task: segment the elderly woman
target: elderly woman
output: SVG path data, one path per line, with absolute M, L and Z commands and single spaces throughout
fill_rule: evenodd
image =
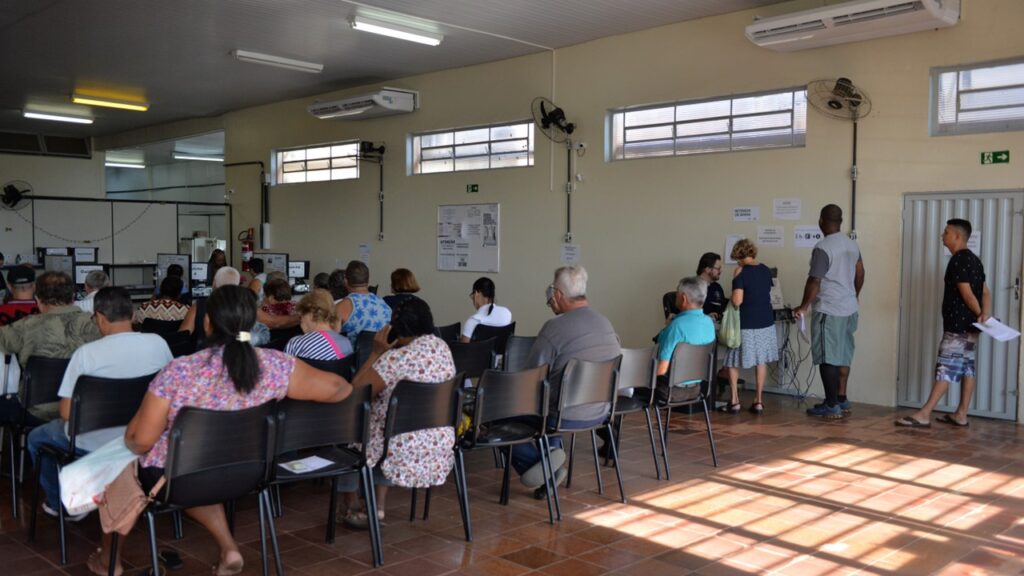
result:
M 301 318 L 300 325 L 304 334 L 292 338 L 288 343 L 285 350 L 287 354 L 306 359 L 330 361 L 345 358 L 353 353 L 350 341 L 338 332 L 340 325 L 330 293 L 325 290 L 315 289 L 300 300 L 296 309 Z
M 230 285 L 217 288 L 208 300 L 204 324 L 209 347 L 192 355 L 176 359 L 166 366 L 153 380 L 140 408 L 129 424 L 124 437 L 127 447 L 140 456 L 139 480 L 147 493 L 164 474 L 170 430 L 182 408 L 191 407 L 227 411 L 243 410 L 285 397 L 322 402 L 339 402 L 351 394 L 351 385 L 339 376 L 317 370 L 281 352 L 251 346 L 250 331 L 255 322 L 256 312 L 255 296 L 245 287 Z M 222 504 L 186 509 L 186 513 L 209 531 L 220 549 L 219 562 L 213 571 L 216 576 L 227 576 L 241 572 L 244 560 L 229 529 Z M 100 575 L 107 574 L 110 538 L 104 534 L 103 548 L 88 559 L 90 572 Z M 121 574 L 120 559 L 114 573 Z
M 394 312 L 392 323 L 381 328 L 376 335 L 370 357 L 353 379 L 353 386 L 372 386 L 374 400 L 371 411 L 371 435 L 367 450 L 368 464 L 374 467 L 375 480 L 381 478 L 377 485 L 378 518 L 383 520 L 387 485 L 392 484 L 407 487 L 428 487 L 443 484 L 453 465 L 455 432 L 451 426 L 404 434 L 392 439 L 386 459 L 383 454 L 384 440 L 384 426 L 389 402 L 396 385 L 402 380 L 441 384 L 455 375 L 454 363 L 448 345 L 435 335 L 432 313 L 427 303 L 416 297 L 403 303 Z M 357 479 L 351 475 L 338 486 L 343 491 L 347 509 L 342 519 L 347 526 L 364 529 L 369 525 L 366 513 L 357 509 Z
M 406 268 L 398 268 L 391 273 L 391 290 L 392 294 L 384 297 L 383 299 L 386 304 L 393 309 L 399 304 L 411 298 L 417 297 L 414 294 L 420 291 L 420 287 L 415 276 L 412 271 Z
M 771 269 L 756 260 L 757 248 L 749 239 L 742 239 L 734 245 L 730 257 L 738 263 L 732 283 L 731 303 L 740 310 L 741 347 L 728 350 L 723 364 L 728 368 L 731 395 L 729 403 L 721 408 L 723 412 L 738 413 L 741 409 L 738 393 L 738 377 L 739 369 L 755 368 L 756 380 L 755 398 L 749 409 L 754 414 L 763 414 L 762 394 L 767 372 L 767 363 L 778 361 L 778 347 L 770 296 L 772 285 Z

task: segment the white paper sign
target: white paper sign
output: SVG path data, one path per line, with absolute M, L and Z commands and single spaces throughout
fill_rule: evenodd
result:
M 93 248 L 75 248 L 75 259 L 77 263 L 95 263 L 96 257 L 96 250 Z
M 981 253 L 981 248 L 980 244 L 981 240 L 980 230 L 973 230 L 966 247 L 974 254 L 980 257 Z M 951 258 L 952 255 L 948 248 L 943 245 L 944 255 Z
M 796 225 L 794 228 L 794 246 L 798 248 L 812 248 L 824 237 L 819 227 L 815 225 Z
M 775 220 L 799 220 L 801 217 L 801 198 L 778 198 L 773 200 L 774 216 Z
M 727 235 L 725 242 L 725 250 L 723 254 L 726 263 L 730 264 L 734 264 L 737 262 L 731 258 L 732 249 L 736 243 L 746 237 L 743 235 Z
M 580 263 L 581 254 L 579 245 L 566 243 L 561 245 L 560 258 L 561 263 L 565 265 L 574 265 Z
M 359 259 L 368 266 L 371 252 L 371 248 L 369 244 L 359 244 Z
M 735 207 L 733 210 L 733 221 L 738 222 L 754 222 L 759 221 L 760 215 L 760 207 Z
M 784 247 L 784 243 L 785 226 L 758 226 L 757 244 L 762 247 Z

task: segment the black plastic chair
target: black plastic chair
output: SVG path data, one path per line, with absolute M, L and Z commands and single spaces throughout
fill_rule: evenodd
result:
M 178 414 L 170 430 L 168 451 L 165 466 L 166 486 L 144 512 L 148 528 L 153 575 L 160 573 L 154 515 L 195 507 L 229 502 L 252 493 L 258 494 L 261 553 L 264 575 L 268 574 L 269 559 L 265 538 L 269 530 L 278 576 L 284 575 L 267 487 L 270 465 L 273 460 L 275 423 L 274 418 L 275 403 L 269 402 L 262 405 L 239 411 L 222 411 L 185 407 Z M 110 561 L 112 567 L 117 555 L 118 535 L 113 533 Z
M 502 370 L 510 372 L 520 371 L 532 367 L 526 365 L 529 354 L 537 337 L 511 335 L 508 339 L 502 361 Z
M 143 320 L 140 330 L 140 332 L 158 334 L 162 335 L 166 334 L 177 333 L 180 327 L 181 321 L 170 321 L 151 318 L 147 318 Z
M 479 379 L 486 370 L 492 368 L 496 341 L 495 339 L 484 340 L 466 343 L 460 342 L 447 342 L 451 352 L 456 371 L 464 374 L 466 379 Z
M 319 360 L 300 358 L 298 359 L 319 370 L 336 374 L 351 382 L 354 372 L 354 366 L 355 358 L 352 354 L 344 358 L 336 360 Z
M 371 469 L 367 465 L 364 451 L 346 447 L 354 443 L 366 446 L 370 437 L 370 407 L 372 387 L 362 386 L 353 389 L 352 395 L 340 403 L 321 403 L 286 399 L 278 403 L 276 457 L 272 472 L 271 486 L 298 481 L 326 478 L 331 478 L 329 510 L 325 540 L 329 545 L 335 541 L 338 478 L 350 474 L 360 474 L 368 516 L 376 521 L 376 503 Z M 302 457 L 315 456 L 331 461 L 332 465 L 310 472 L 293 472 L 279 465 L 284 457 L 302 451 Z M 371 520 L 369 524 L 374 566 L 378 567 L 384 562 L 378 522 Z
M 449 343 L 458 341 L 461 335 L 461 322 L 457 322 L 452 324 L 443 326 L 436 326 L 435 331 L 437 336 Z
M 621 427 L 625 415 L 642 411 L 645 414 L 657 479 L 661 478 L 661 469 L 657 453 L 653 426 L 651 418 L 651 410 L 653 402 L 653 391 L 655 387 L 656 369 L 655 347 L 637 349 L 621 349 L 622 359 L 619 370 L 618 395 L 613 416 L 616 448 L 621 446 Z M 633 396 L 622 395 L 623 390 L 633 388 Z
M 511 324 L 501 327 L 487 326 L 480 324 L 474 329 L 471 341 L 481 341 L 493 338 L 495 342 L 494 348 L 495 360 L 494 368 L 498 368 L 505 352 L 509 337 L 514 334 L 516 323 L 512 322 Z
M 549 458 L 550 447 L 545 433 L 549 402 L 549 390 L 547 382 L 548 365 L 513 373 L 488 370 L 481 376 L 473 406 L 472 426 L 460 440 L 458 451 L 484 448 L 503 449 L 505 453 L 503 463 L 504 473 L 499 503 L 505 505 L 509 501 L 511 447 L 518 444 L 536 443 L 541 455 L 545 479 L 548 484 L 547 501 L 550 523 L 554 525 L 557 506 L 553 509 L 553 473 Z M 539 423 L 535 426 L 521 420 L 526 417 L 536 417 Z M 562 518 L 558 509 L 557 518 Z
M 387 454 L 390 440 L 398 435 L 422 430 L 445 427 L 457 428 L 461 415 L 462 394 L 460 388 L 465 375 L 458 373 L 453 378 L 441 383 L 428 383 L 405 381 L 398 382 L 389 400 L 387 416 L 385 421 L 383 454 Z M 463 453 L 456 449 L 457 439 L 451 448 L 455 454 L 455 482 L 467 542 L 472 541 Z M 411 508 L 411 519 L 415 518 L 417 489 L 412 489 Z M 427 518 L 429 513 L 430 487 L 426 491 L 423 519 Z
M 58 393 L 69 359 L 49 358 L 38 356 L 30 356 L 26 362 L 21 374 L 21 380 L 19 384 L 19 399 L 23 409 L 17 421 L 8 423 L 6 429 L 10 467 L 10 477 L 13 518 L 18 518 L 17 474 L 18 462 L 21 461 L 23 469 L 24 451 L 17 451 L 24 443 L 25 436 L 34 426 L 27 423 L 28 410 L 39 405 L 59 402 Z
M 367 361 L 372 353 L 373 341 L 377 331 L 361 331 L 357 337 L 355 349 L 356 363 L 353 371 L 358 372 Z
M 88 376 L 78 377 L 71 399 L 71 410 L 68 425 L 69 449 L 63 450 L 47 444 L 36 457 L 35 476 L 35 490 L 33 494 L 29 535 L 29 542 L 35 539 L 39 502 L 41 462 L 44 457 L 53 458 L 60 469 L 76 460 L 76 445 L 78 436 L 91 431 L 128 425 L 138 409 L 156 373 L 129 379 L 113 379 Z M 58 509 L 58 521 L 61 565 L 67 565 L 66 532 L 66 512 L 62 504 Z
M 177 358 L 180 357 L 190 355 L 196 351 L 195 347 L 196 341 L 191 333 L 183 331 L 164 334 L 159 334 L 167 343 L 173 357 Z
M 717 454 L 713 437 L 706 390 L 710 385 L 713 376 L 715 347 L 714 343 L 699 346 L 679 343 L 673 352 L 667 379 L 668 392 L 665 398 L 654 398 L 655 413 L 658 423 L 659 433 L 661 437 L 666 478 L 670 480 L 670 475 L 667 451 L 667 432 L 672 409 L 677 407 L 698 404 L 702 407 L 707 427 L 707 433 L 714 466 L 718 466 Z M 661 409 L 667 410 L 664 428 L 662 426 Z
M 548 435 L 566 433 L 571 435 L 568 459 L 568 473 L 566 484 L 567 489 L 571 484 L 576 432 L 590 432 L 594 455 L 595 468 L 599 494 L 605 494 L 601 474 L 601 464 L 598 451 L 595 431 L 599 428 L 606 429 L 609 439 L 613 437 L 611 420 L 616 408 L 618 372 L 621 360 L 621 355 L 609 360 L 594 362 L 574 358 L 569 361 L 564 371 L 558 399 L 558 409 L 555 426 L 548 430 Z M 564 424 L 566 410 L 577 407 L 598 405 L 607 404 L 607 411 L 602 421 L 594 425 L 582 428 L 570 427 Z M 621 501 L 626 503 L 615 441 L 609 444 L 619 486 Z M 557 488 L 555 495 L 557 502 Z

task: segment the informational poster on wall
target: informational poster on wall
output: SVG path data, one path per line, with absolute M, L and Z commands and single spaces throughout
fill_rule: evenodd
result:
M 500 204 L 474 204 L 442 205 L 438 206 L 437 235 L 437 266 L 439 271 L 467 271 L 495 273 L 499 271 Z
M 812 248 L 824 237 L 818 225 L 798 225 L 794 227 L 794 246 L 797 248 Z

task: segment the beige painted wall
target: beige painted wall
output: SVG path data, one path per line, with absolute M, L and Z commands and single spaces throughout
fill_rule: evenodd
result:
M 33 186 L 35 195 L 101 198 L 105 197 L 105 171 L 102 152 L 94 151 L 92 159 L 48 157 L 28 155 L 0 154 L 0 184 L 12 180 L 22 180 L 28 182 Z
M 565 153 L 539 136 L 534 168 L 407 177 L 404 143 L 408 132 L 527 118 L 532 97 L 551 94 L 579 126 L 577 137 L 589 146 L 577 166 L 584 179 L 575 198 L 574 233 L 591 276 L 591 303 L 610 317 L 626 346 L 646 346 L 661 324 L 660 297 L 680 276 L 692 274 L 698 255 L 707 250 L 722 251 L 726 234 L 756 234 L 757 223 L 732 223 L 730 209 L 735 206 L 761 206 L 761 225 L 772 225 L 772 198 L 800 197 L 804 203 L 801 224 L 814 224 L 819 206 L 832 201 L 848 207 L 851 126 L 808 111 L 807 147 L 609 163 L 603 159 L 605 112 L 613 107 L 798 86 L 818 77 L 849 76 L 874 98 L 874 112 L 861 122 L 858 230 L 868 274 L 851 387 L 855 400 L 894 405 L 898 327 L 900 214 L 902 193 L 921 191 L 1021 188 L 1020 164 L 980 167 L 979 151 L 1010 148 L 1012 159 L 1022 157 L 1023 132 L 939 138 L 928 137 L 929 67 L 1022 56 L 1024 50 L 1017 25 L 1024 20 L 1024 1 L 988 0 L 966 3 L 962 22 L 952 29 L 788 54 L 759 49 L 746 41 L 741 31 L 753 12 L 739 13 L 609 38 L 555 52 L 405 79 L 388 84 L 420 90 L 424 107 L 414 114 L 360 122 L 316 121 L 304 111 L 312 97 L 226 114 L 227 161 L 269 160 L 274 148 L 354 138 L 387 142 L 385 241 L 377 242 L 376 166 L 364 164 L 360 181 L 278 186 L 270 194 L 275 248 L 312 261 L 315 272 L 357 256 L 360 242 L 372 245 L 371 271 L 386 293 L 388 272 L 403 265 L 416 271 L 439 324 L 463 319 L 471 313 L 468 292 L 476 273 L 437 273 L 434 233 L 438 203 L 501 202 L 501 272 L 495 276 L 499 301 L 511 307 L 521 334 L 534 333 L 549 316 L 541 295 L 559 261 L 559 247 L 564 230 Z M 794 248 L 788 237 L 786 249 L 763 249 L 762 261 L 780 268 L 787 302 L 799 302 L 810 250 Z M 255 168 L 235 168 L 227 170 L 227 187 L 235 189 L 235 228 L 258 223 L 258 181 Z M 466 183 L 480 183 L 480 194 L 464 194 Z M 793 222 L 781 222 L 790 234 Z M 359 90 L 321 96 L 335 97 Z

